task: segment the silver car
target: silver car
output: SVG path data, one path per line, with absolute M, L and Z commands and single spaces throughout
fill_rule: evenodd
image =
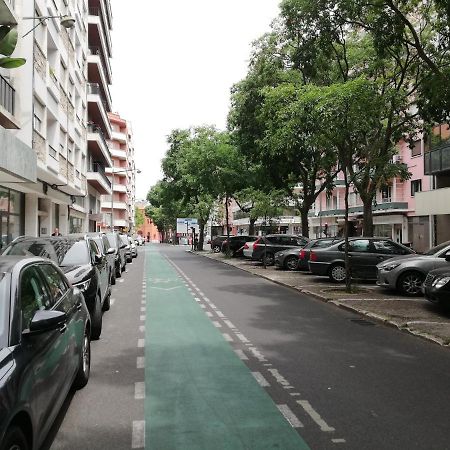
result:
M 245 258 L 247 258 L 251 259 L 253 254 L 253 245 L 259 241 L 259 239 L 257 240 L 248 242 L 244 245 L 243 250 L 243 254 Z
M 446 255 L 450 253 L 450 240 L 430 249 L 426 254 L 420 254 L 394 257 L 377 265 L 378 272 L 377 281 L 377 285 L 385 288 L 397 290 L 406 295 L 411 296 L 419 295 L 421 292 L 421 287 L 429 271 L 434 269 L 448 266 L 448 262 L 446 262 Z

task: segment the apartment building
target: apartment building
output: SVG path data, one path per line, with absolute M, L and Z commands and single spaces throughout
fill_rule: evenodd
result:
M 112 135 L 108 142 L 112 158 L 112 166 L 106 169 L 112 188 L 112 195 L 104 195 L 102 198 L 101 209 L 104 216 L 103 229 L 111 228 L 126 232 L 133 231 L 134 227 L 134 211 L 136 176 L 136 169 L 134 159 L 134 148 L 131 125 L 117 113 L 109 113 L 108 116 L 110 124 Z
M 103 219 L 101 208 L 101 195 L 111 195 L 112 189 L 111 182 L 107 176 L 106 170 L 112 168 L 112 156 L 107 142 L 112 139 L 112 129 L 108 115 L 112 109 L 112 101 L 109 86 L 112 81 L 112 73 L 110 63 L 112 52 L 111 36 L 112 18 L 109 0 L 89 0 L 88 17 L 87 81 L 87 105 L 88 109 L 87 136 L 87 194 L 88 230 L 95 231 L 99 230 Z

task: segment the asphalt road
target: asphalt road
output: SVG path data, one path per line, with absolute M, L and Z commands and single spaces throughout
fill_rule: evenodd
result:
M 131 449 L 133 437 L 140 440 L 140 425 L 144 418 L 144 400 L 138 392 L 144 381 L 144 368 L 137 368 L 137 357 L 143 357 L 144 349 L 138 347 L 139 339 L 143 338 L 141 315 L 142 287 L 144 264 L 143 248 L 139 247 L 140 254 L 131 264 L 127 263 L 126 270 L 112 288 L 111 309 L 103 314 L 103 328 L 100 340 L 91 342 L 91 371 L 89 383 L 85 388 L 68 397 L 44 445 L 41 450 L 84 449 L 96 450 Z
M 285 404 L 301 424 L 296 429 L 312 449 L 342 448 L 359 450 L 364 449 L 450 449 L 450 428 L 448 422 L 450 415 L 450 351 L 394 329 L 360 320 L 358 316 L 218 262 L 188 253 L 181 248 L 165 246 L 159 250 L 181 270 L 205 302 L 206 311 L 214 322 L 218 322 L 229 343 L 238 353 L 276 404 Z
M 111 310 L 104 315 L 104 329 L 100 340 L 92 343 L 91 378 L 86 388 L 68 397 L 42 450 L 79 449 L 126 449 L 144 448 L 152 450 L 183 450 L 292 448 L 331 449 L 413 449 L 436 450 L 450 449 L 450 413 L 450 350 L 384 326 L 360 321 L 360 317 L 219 262 L 186 252 L 187 247 L 145 246 L 147 262 L 144 269 L 144 249 L 113 289 Z

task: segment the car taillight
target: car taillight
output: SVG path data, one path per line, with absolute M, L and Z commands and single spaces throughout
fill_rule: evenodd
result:
M 317 254 L 315 252 L 311 251 L 310 254 L 310 261 L 317 261 Z
M 303 250 L 301 250 L 299 254 L 299 258 L 303 260 L 304 259 L 305 259 L 306 252 Z
M 255 241 L 253 245 L 253 250 L 256 250 L 258 247 L 260 240 L 261 239 L 259 239 Z
M 249 249 L 248 244 L 246 243 L 243 248 L 245 249 Z

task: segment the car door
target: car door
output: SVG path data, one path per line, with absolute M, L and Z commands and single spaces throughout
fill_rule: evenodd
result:
M 103 235 L 102 237 L 102 241 L 104 249 L 104 254 L 105 252 L 108 263 L 109 268 L 113 274 L 114 270 L 114 254 L 107 254 L 108 251 L 111 246 L 109 244 L 107 237 Z
M 376 279 L 376 264 L 381 261 L 378 254 L 375 253 L 373 245 L 369 239 L 357 239 L 349 241 L 349 255 L 352 273 L 354 277 L 366 279 Z
M 388 239 L 373 239 L 372 243 L 374 247 L 374 250 L 377 255 L 377 264 L 393 257 L 407 254 L 403 248 L 394 242 Z
M 48 429 L 54 416 L 54 412 L 58 409 L 67 394 L 68 389 L 66 385 L 69 373 L 66 326 L 34 335 L 29 332 L 30 323 L 35 313 L 39 310 L 49 310 L 54 309 L 59 310 L 60 305 L 55 301 L 56 297 L 51 292 L 37 264 L 25 267 L 22 271 L 19 279 L 18 300 L 21 319 L 21 327 L 22 333 L 21 344 L 24 360 L 28 361 L 26 372 L 22 378 L 29 381 L 29 385 L 22 390 L 23 395 L 27 396 L 34 414 L 37 419 L 36 425 L 40 430 Z
M 109 277 L 106 258 L 102 253 L 95 242 L 89 238 L 88 242 L 91 260 L 97 274 L 100 287 L 101 296 L 102 302 L 105 297 L 107 293 L 109 282 Z M 100 258 L 97 260 L 98 255 Z
M 65 312 L 67 318 L 66 327 L 67 344 L 69 375 L 74 374 L 78 367 L 78 350 L 84 331 L 82 322 L 80 331 L 79 327 L 79 317 L 82 304 L 79 300 L 76 302 L 73 295 L 73 289 L 69 284 L 63 274 L 51 264 L 42 264 L 37 267 L 42 273 L 47 283 L 49 289 L 55 301 L 54 309 Z

